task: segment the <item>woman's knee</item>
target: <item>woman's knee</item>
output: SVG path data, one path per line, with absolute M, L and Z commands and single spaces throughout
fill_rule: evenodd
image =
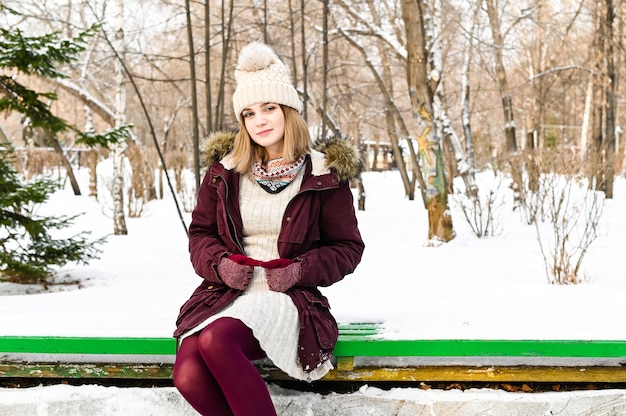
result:
M 192 336 L 184 340 L 177 353 L 173 369 L 173 381 L 178 390 L 183 391 L 192 389 L 203 377 L 203 372 L 207 371 L 201 356 L 198 351 L 198 336 Z
M 185 392 L 192 391 L 197 387 L 199 380 L 197 367 L 186 363 L 181 363 L 177 361 L 174 367 L 173 372 L 173 378 L 174 386 L 184 395 Z
M 209 355 L 222 356 L 231 352 L 239 347 L 241 332 L 248 328 L 240 321 L 233 318 L 220 318 L 215 321 L 205 328 L 198 336 L 198 349 L 203 357 Z

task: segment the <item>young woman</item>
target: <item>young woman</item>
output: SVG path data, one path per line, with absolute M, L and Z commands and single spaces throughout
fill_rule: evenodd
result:
M 303 105 L 290 81 L 287 68 L 269 46 L 253 42 L 242 49 L 235 72 L 237 85 L 233 98 L 235 113 L 241 125 L 238 133 L 217 132 L 208 138 L 204 151 L 209 166 L 200 189 L 190 228 L 190 255 L 195 271 L 204 280 L 181 309 L 174 335 L 180 342 L 174 369 L 174 384 L 190 404 L 202 415 L 276 415 L 275 409 L 266 386 L 252 361 L 267 357 L 278 367 L 293 378 L 310 381 L 320 378 L 333 367 L 329 360 L 338 336 L 337 324 L 330 312 L 328 301 L 316 287 L 331 285 L 353 271 L 360 261 L 364 247 L 357 225 L 352 194 L 347 180 L 357 174 L 358 156 L 353 148 L 340 141 L 328 142 L 321 151 L 312 150 L 308 129 L 300 114 Z

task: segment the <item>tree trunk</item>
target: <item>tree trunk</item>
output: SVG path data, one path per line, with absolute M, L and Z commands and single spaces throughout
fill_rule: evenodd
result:
M 99 159 L 99 150 L 100 146 L 96 146 L 95 148 L 91 147 L 87 153 L 87 162 L 89 173 L 89 196 L 98 199 L 97 178 L 97 167 Z M 84 131 L 93 131 L 94 129 L 92 111 L 89 105 L 85 104 L 84 107 L 85 114 L 85 118 Z
M 499 17 L 499 10 L 497 0 L 485 0 L 494 44 L 494 50 L 495 68 L 498 88 L 500 93 L 504 119 L 505 150 L 509 153 L 513 153 L 517 151 L 516 130 L 514 116 L 512 96 L 509 89 L 507 77 L 503 60 L 504 39 L 501 32 L 501 25 Z
M 200 187 L 201 177 L 200 179 L 199 135 L 199 128 L 197 96 L 196 85 L 196 75 L 195 52 L 193 32 L 191 19 L 190 0 L 185 0 L 185 4 L 187 27 L 188 42 L 191 84 L 192 120 L 193 144 L 193 153 L 195 184 L 196 194 Z
M 221 24 L 222 46 L 222 54 L 220 74 L 215 120 L 216 128 L 221 130 L 225 124 L 225 95 L 226 73 L 228 58 L 230 47 L 230 38 L 232 26 L 234 7 L 234 1 L 230 0 L 230 7 L 228 13 L 228 18 L 226 18 L 226 9 L 225 0 L 222 0 L 221 13 Z
M 113 183 L 112 188 L 114 235 L 124 235 L 128 234 L 126 226 L 124 208 L 124 153 L 126 146 L 124 141 L 114 145 L 112 150 L 113 156 Z M 117 128 L 125 123 L 126 115 L 126 93 L 125 89 L 123 67 L 119 60 L 115 60 L 115 123 Z M 114 28 L 115 26 L 114 46 L 120 58 L 124 60 L 125 54 L 124 36 L 123 27 L 124 13 L 123 0 L 116 0 L 117 7 Z
M 478 16 L 481 9 L 481 1 L 479 0 L 476 3 L 472 19 L 471 28 L 468 37 L 468 43 L 465 52 L 462 74 L 462 83 L 461 114 L 465 143 L 465 147 L 468 163 L 471 170 L 475 170 L 476 166 L 474 148 L 474 143 L 471 126 L 470 95 L 470 71 L 473 54 L 474 44 L 474 40 L 477 30 Z
M 97 189 L 97 173 L 98 155 L 99 155 L 98 151 L 94 149 L 90 149 L 87 154 L 88 159 L 89 179 L 89 196 L 92 197 L 97 198 L 98 194 Z
M 395 103 L 394 97 L 393 78 L 389 56 L 390 55 L 386 53 L 383 40 L 377 37 L 377 42 L 378 52 L 381 60 L 382 74 L 377 77 L 379 86 L 385 98 L 386 106 L 389 110 L 385 114 L 388 135 L 391 139 L 392 148 L 395 158 L 400 158 L 397 165 L 402 177 L 406 195 L 410 201 L 415 199 L 415 183 L 419 182 L 423 200 L 424 198 L 425 182 L 421 173 L 419 161 L 412 142 L 409 131 Z M 412 179 L 409 177 L 405 162 L 400 151 L 400 138 L 406 138 L 409 149 L 411 160 L 413 160 L 413 175 Z M 379 15 L 373 0 L 368 0 L 368 5 L 376 25 L 382 28 L 382 20 Z M 360 50 L 372 72 L 377 76 L 376 69 L 366 51 L 363 47 L 353 42 Z
M 263 5 L 263 15 L 264 13 L 263 20 L 263 35 L 264 43 L 266 43 L 267 44 L 269 40 L 268 35 L 268 7 L 267 0 L 264 0 Z
M 603 158 L 604 126 L 605 108 L 605 83 L 602 76 L 594 77 L 592 96 L 591 125 L 591 134 L 588 151 L 590 170 L 589 174 L 592 186 L 597 190 L 604 189 L 603 170 L 602 166 Z M 600 1 L 595 4 L 595 21 L 596 29 L 591 49 L 592 59 L 595 74 L 604 74 L 605 64 L 605 54 L 606 48 L 605 44 L 607 40 L 605 31 L 604 8 Z
M 365 204 L 366 196 L 365 189 L 363 184 L 362 175 L 361 177 L 360 173 L 357 179 L 358 201 L 358 210 L 361 211 L 365 211 Z
M 357 42 L 348 34 L 339 27 L 339 31 L 350 44 L 361 53 L 370 71 L 374 77 L 381 92 L 385 98 L 387 130 L 397 168 L 399 172 L 404 186 L 405 192 L 409 200 L 414 200 L 415 186 L 415 180 L 410 179 L 400 147 L 399 136 L 406 137 L 413 160 L 418 161 L 408 129 L 405 124 L 392 96 L 392 90 L 389 86 L 389 82 L 385 82 L 382 76 L 374 66 L 364 47 Z M 424 181 L 419 168 L 419 161 L 414 164 L 414 176 L 419 182 L 422 190 L 425 189 Z M 396 119 L 400 128 L 400 132 L 396 132 Z M 383 67 L 385 67 L 384 60 L 385 55 L 381 52 L 381 59 L 383 59 Z M 387 75 L 391 78 L 391 74 Z
M 46 135 L 50 141 L 55 151 L 59 156 L 65 169 L 74 193 L 77 196 L 81 195 L 81 191 L 72 167 L 64 152 L 62 147 L 57 137 L 53 134 L 48 131 L 44 131 Z
M 615 156 L 616 144 L 615 135 L 616 123 L 617 101 L 617 93 L 616 88 L 618 76 L 615 65 L 615 49 L 613 45 L 616 40 L 614 34 L 614 26 L 615 16 L 613 2 L 612 0 L 605 0 L 606 10 L 605 14 L 606 52 L 606 70 L 608 79 L 606 89 L 606 114 L 605 143 L 603 147 L 605 151 L 605 157 L 603 173 L 604 179 L 604 190 L 606 198 L 613 198 L 613 189 L 615 170 Z
M 587 85 L 585 97 L 585 103 L 583 113 L 581 132 L 579 147 L 580 151 L 580 157 L 582 161 L 589 155 L 588 146 L 589 141 L 588 139 L 592 116 L 593 95 L 594 89 L 594 78 L 593 74 L 589 74 L 589 79 Z
M 206 117 L 207 133 L 213 132 L 212 94 L 211 83 L 211 48 L 210 37 L 211 39 L 210 30 L 211 23 L 210 14 L 210 1 L 206 1 L 204 10 L 205 12 L 205 30 L 204 34 L 205 50 L 205 90 L 206 112 Z
M 301 0 L 300 7 L 301 31 L 301 44 L 300 44 L 302 64 L 302 80 L 303 102 L 303 109 L 302 114 L 305 121 L 308 121 L 308 60 L 307 62 L 308 56 L 306 48 L 305 25 L 305 0 Z
M 288 0 L 289 16 L 289 28 L 291 40 L 290 43 L 291 48 L 290 49 L 291 73 L 291 78 L 293 86 L 297 89 L 298 84 L 297 79 L 297 71 L 296 48 L 295 19 L 295 15 L 292 3 L 292 0 Z
M 328 12 L 329 14 L 328 6 L 329 0 L 323 0 L 323 33 L 322 50 L 323 54 L 322 65 L 322 109 L 325 114 L 328 110 L 328 94 L 327 90 L 328 80 L 328 69 L 329 65 L 328 58 Z M 321 138 L 326 140 L 327 130 L 326 118 L 323 116 L 322 121 Z
M 5 131 L 2 126 L 1 124 L 0 126 L 0 143 L 4 143 L 9 144 L 11 143 Z
M 441 13 L 442 9 L 441 0 L 437 0 L 433 2 L 435 8 L 432 29 L 426 33 L 433 33 L 432 37 L 427 45 L 427 49 L 431 51 L 431 73 L 437 74 L 436 76 L 438 80 L 433 99 L 433 108 L 437 122 L 437 130 L 436 135 L 445 139 L 442 143 L 444 144 L 444 150 L 449 147 L 449 150 L 444 153 L 450 156 L 443 160 L 448 160 L 448 178 L 453 178 L 457 172 L 464 181 L 467 195 L 474 197 L 477 193 L 477 187 L 473 170 L 468 162 L 467 158 L 463 151 L 459 138 L 454 129 L 447 115 L 444 103 L 444 79 L 440 76 L 443 72 L 443 47 L 441 39 L 443 31 L 443 26 Z M 448 180 L 448 191 L 453 192 L 452 185 L 454 181 Z M 450 146 L 445 145 L 446 141 Z
M 402 13 L 406 34 L 406 42 L 408 55 L 407 62 L 407 79 L 411 106 L 414 117 L 420 122 L 422 129 L 418 137 L 419 149 L 419 155 L 427 186 L 425 204 L 427 208 L 429 225 L 428 238 L 433 243 L 440 241 L 447 242 L 454 238 L 453 224 L 449 209 L 445 174 L 440 137 L 436 137 L 433 115 L 433 89 L 428 76 L 424 14 L 422 0 L 402 0 Z

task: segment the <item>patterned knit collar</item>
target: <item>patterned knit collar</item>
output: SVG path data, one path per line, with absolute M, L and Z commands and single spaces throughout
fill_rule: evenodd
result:
M 276 194 L 282 190 L 294 180 L 304 165 L 305 155 L 301 155 L 295 162 L 290 163 L 286 162 L 281 158 L 274 159 L 267 162 L 267 166 L 263 166 L 261 162 L 254 163 L 251 167 L 251 173 L 257 182 L 263 189 L 269 193 Z

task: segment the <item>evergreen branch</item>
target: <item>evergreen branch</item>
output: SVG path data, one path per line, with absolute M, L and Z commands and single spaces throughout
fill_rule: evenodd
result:
M 133 124 L 125 124 L 101 133 L 97 133 L 93 131 L 85 132 L 75 130 L 78 137 L 75 143 L 81 143 L 89 147 L 101 146 L 108 149 L 110 145 L 120 143 L 126 140 L 127 137 L 130 136 L 130 130 L 133 126 Z
M 40 98 L 45 98 L 49 100 L 56 100 L 56 94 L 51 92 L 47 93 L 38 93 L 27 88 L 11 77 L 3 75 L 0 78 L 0 112 L 10 112 L 15 111 L 29 118 L 33 127 L 40 127 L 55 133 L 61 132 L 67 130 L 68 126 L 64 120 L 52 114 L 48 105 L 41 101 Z
M 61 39 L 59 31 L 41 36 L 30 37 L 24 36 L 20 28 L 12 32 L 5 29 L 0 29 L 0 49 L 2 53 L 0 57 L 0 68 L 14 69 L 28 75 L 34 75 L 46 78 L 68 78 L 65 74 L 56 69 L 57 65 L 67 64 L 77 60 L 77 55 L 86 50 L 87 38 L 95 35 L 101 26 L 96 24 L 71 39 Z

